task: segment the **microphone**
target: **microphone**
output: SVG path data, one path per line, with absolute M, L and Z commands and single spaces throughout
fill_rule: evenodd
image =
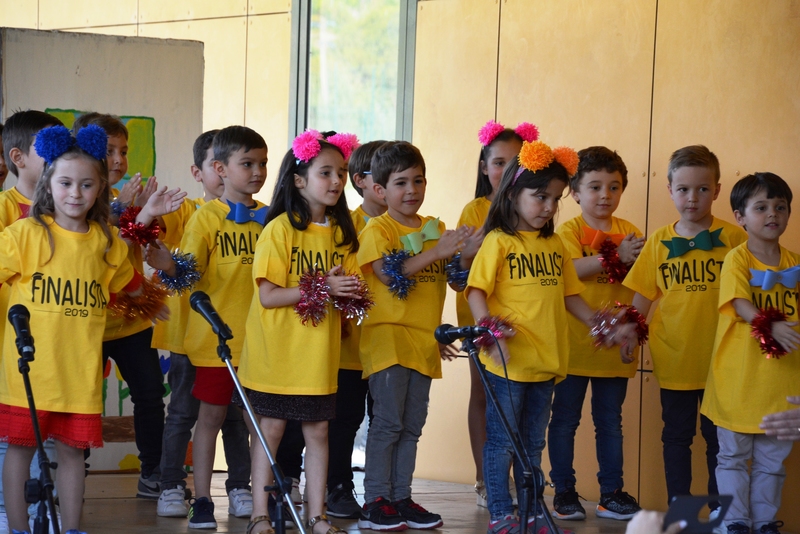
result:
M 29 324 L 30 314 L 28 309 L 23 304 L 15 304 L 9 309 L 8 316 L 9 321 L 12 325 L 16 334 L 16 345 L 21 356 L 29 355 L 31 359 L 35 351 L 33 338 L 30 333 L 30 328 Z
M 212 327 L 214 333 L 226 340 L 232 339 L 233 335 L 229 327 L 221 318 L 216 311 L 208 295 L 202 291 L 196 291 L 191 294 L 189 301 L 192 309 L 201 315 Z
M 458 339 L 465 338 L 473 338 L 490 332 L 489 328 L 480 326 L 473 326 L 455 327 L 449 324 L 443 324 L 436 328 L 434 335 L 437 341 L 442 344 L 449 344 Z

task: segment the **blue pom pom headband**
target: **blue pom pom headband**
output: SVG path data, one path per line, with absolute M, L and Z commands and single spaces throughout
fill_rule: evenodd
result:
M 96 125 L 89 125 L 81 129 L 74 138 L 66 127 L 60 125 L 42 129 L 36 135 L 34 146 L 36 153 L 44 159 L 48 165 L 52 165 L 52 163 L 75 145 L 94 158 L 101 161 L 106 159 L 108 138 L 104 129 Z

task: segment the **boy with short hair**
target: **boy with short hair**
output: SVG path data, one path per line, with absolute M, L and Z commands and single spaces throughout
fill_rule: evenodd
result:
M 232 328 L 233 338 L 228 342 L 233 365 L 237 366 L 242 351 L 248 306 L 241 304 L 249 301 L 253 294 L 252 264 L 256 243 L 266 221 L 267 207 L 253 198 L 266 181 L 267 146 L 261 135 L 244 126 L 230 126 L 219 131 L 213 139 L 214 169 L 224 182 L 224 191 L 221 197 L 207 203 L 198 209 L 186 225 L 180 248 L 183 253 L 191 254 L 197 262 L 197 270 L 202 276 L 195 288 L 207 293 L 220 316 Z M 200 314 L 190 313 L 188 319 L 184 341 L 185 352 L 196 369 L 192 393 L 200 402 L 193 443 L 194 478 L 196 497 L 189 510 L 189 528 L 217 528 L 210 488 L 215 452 L 216 438 L 225 419 L 232 396 L 234 383 L 225 365 L 217 355 L 217 337 Z M 169 277 L 175 277 L 176 271 L 173 263 L 164 269 Z
M 432 217 L 417 215 L 425 196 L 426 183 L 424 159 L 417 148 L 405 141 L 384 143 L 370 161 L 375 194 L 387 203 L 387 213 L 370 219 L 359 238 L 358 260 L 367 281 L 374 293 L 375 305 L 363 325 L 359 349 L 361 361 L 373 400 L 373 415 L 367 441 L 365 475 L 365 501 L 358 527 L 379 530 L 401 530 L 405 528 L 436 528 L 442 525 L 441 516 L 429 512 L 411 500 L 411 485 L 415 464 L 417 444 L 427 416 L 427 406 L 432 378 L 441 378 L 440 350 L 433 334 L 441 319 L 447 283 L 445 272 L 446 262 L 457 252 L 459 244 L 468 236 L 468 230 L 445 231 L 444 224 Z
M 365 400 L 370 403 L 368 381 L 362 377 L 363 369 L 359 356 L 359 343 L 361 336 L 361 327 L 352 319 L 343 324 L 343 335 L 341 347 L 336 408 L 336 417 L 329 423 L 329 455 L 327 485 L 327 515 L 334 517 L 359 519 L 362 509 L 354 497 L 352 454 L 356 434 L 365 416 Z M 350 156 L 348 167 L 351 183 L 363 199 L 363 203 L 352 211 L 351 215 L 357 232 L 361 232 L 369 220 L 386 212 L 386 203 L 375 192 L 371 169 L 371 160 L 374 154 L 386 141 L 379 140 L 366 143 L 357 148 Z
M 775 174 L 765 172 L 748 175 L 737 182 L 731 192 L 731 203 L 737 222 L 747 231 L 748 241 L 733 249 L 726 257 L 721 276 L 719 306 L 720 311 L 715 350 L 701 412 L 717 425 L 719 452 L 716 473 L 719 486 L 734 497 L 724 521 L 729 534 L 746 534 L 752 530 L 761 534 L 778 534 L 783 523 L 776 520 L 785 474 L 783 462 L 791 451 L 792 442 L 765 435 L 760 426 L 764 415 L 791 408 L 785 397 L 796 392 L 800 376 L 800 359 L 797 350 L 800 345 L 797 274 L 800 256 L 780 246 L 780 237 L 786 230 L 791 209 L 792 192 L 787 183 Z M 768 348 L 750 333 L 754 329 L 761 338 L 772 338 L 778 347 Z M 783 313 L 782 317 L 766 318 L 769 311 Z M 766 326 L 756 327 L 757 322 L 766 322 Z
M 4 155 L 2 135 L 3 131 L 3 126 L 0 122 L 0 190 L 4 183 L 8 173 L 8 169 L 6 165 Z
M 188 293 L 169 298 L 170 320 L 155 325 L 153 337 L 153 347 L 170 351 L 170 367 L 167 376 L 171 392 L 164 429 L 161 463 L 161 492 L 157 507 L 157 515 L 163 517 L 186 517 L 189 507 L 185 500 L 186 473 L 183 467 L 192 430 L 198 418 L 199 401 L 191 395 L 191 389 L 195 379 L 195 369 L 186 355 L 184 344 L 186 325 L 190 312 Z M 201 134 L 194 143 L 191 173 L 195 180 L 202 185 L 204 196 L 183 203 L 179 210 L 162 217 L 163 247 L 147 247 L 148 260 L 155 252 L 168 254 L 179 247 L 188 220 L 202 206 L 221 196 L 224 191 L 224 183 L 214 169 L 213 138 L 219 130 L 211 130 Z M 226 460 L 229 468 L 226 489 L 229 500 L 229 514 L 239 517 L 250 517 L 252 510 L 252 496 L 250 492 L 250 461 L 248 431 L 244 422 L 241 408 L 230 403 L 221 431 Z
M 692 476 L 691 445 L 696 431 L 698 408 L 702 400 L 714 344 L 714 337 L 719 316 L 718 303 L 721 270 L 726 253 L 746 240 L 747 236 L 739 227 L 714 217 L 710 210 L 720 191 L 720 173 L 718 158 L 703 145 L 683 147 L 673 153 L 669 163 L 667 189 L 681 217 L 678 221 L 656 230 L 648 239 L 639 257 L 625 279 L 624 285 L 637 292 L 632 303 L 642 314 L 647 315 L 653 301 L 661 298 L 650 322 L 650 347 L 655 374 L 661 389 L 663 453 L 669 503 L 675 496 L 690 494 Z M 716 427 L 705 415 L 700 415 L 701 432 L 706 442 L 709 494 L 718 494 L 715 472 L 718 448 Z
M 568 318 L 570 349 L 568 376 L 555 386 L 548 435 L 548 449 L 551 466 L 550 477 L 555 487 L 553 516 L 563 520 L 585 520 L 585 511 L 579 501 L 573 464 L 575 433 L 580 423 L 582 409 L 588 385 L 591 380 L 592 417 L 594 422 L 601 497 L 595 513 L 598 517 L 627 520 L 640 510 L 636 500 L 623 490 L 623 458 L 622 405 L 626 397 L 628 382 L 636 373 L 636 362 L 624 363 L 617 356 L 619 351 L 606 348 L 595 348 L 586 325 L 570 314 Z M 612 302 L 631 303 L 635 292 L 620 285 L 622 280 L 615 278 L 636 260 L 645 242 L 640 231 L 628 221 L 613 216 L 628 182 L 627 169 L 621 157 L 615 152 L 603 146 L 593 146 L 580 151 L 578 169 L 570 182 L 571 195 L 580 206 L 582 214 L 562 224 L 557 230 L 570 254 L 579 277 L 587 287 L 580 295 L 595 310 Z M 601 251 L 612 248 L 604 258 Z

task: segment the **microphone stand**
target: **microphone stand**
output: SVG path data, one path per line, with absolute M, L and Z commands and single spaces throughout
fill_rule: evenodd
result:
M 61 534 L 53 496 L 54 484 L 50 469 L 57 469 L 57 464 L 50 461 L 45 452 L 29 376 L 30 367 L 28 363 L 34 360 L 34 344 L 31 336 L 17 336 L 16 344 L 19 355 L 18 366 L 19 371 L 22 375 L 33 426 L 36 443 L 38 461 L 40 472 L 38 479 L 29 479 L 25 485 L 25 499 L 28 504 L 39 503 L 33 529 L 33 534 L 47 534 L 48 530 L 47 512 L 49 509 L 53 534 Z
M 232 364 L 230 349 L 227 344 L 227 340 L 234 337 L 226 327 L 226 331 L 218 331 L 218 341 L 217 354 L 225 364 L 231 376 L 244 405 L 258 438 L 266 454 L 274 476 L 274 485 L 264 487 L 264 492 L 275 492 L 276 504 L 274 517 L 270 519 L 275 523 L 275 534 L 285 534 L 285 519 L 283 515 L 284 504 L 288 505 L 291 515 L 300 534 L 306 534 L 298 512 L 291 498 L 292 482 L 290 478 L 286 478 L 271 452 L 257 420 L 256 415 Z
M 493 388 L 488 382 L 485 369 L 479 360 L 479 350 L 475 345 L 472 338 L 466 336 L 462 345 L 462 350 L 466 350 L 477 369 L 487 397 L 499 415 L 501 423 L 512 446 L 515 457 L 522 469 L 523 478 L 521 496 L 519 500 L 520 520 L 520 528 L 524 528 L 524 532 L 528 532 L 528 518 L 535 515 L 535 510 L 531 510 L 534 502 L 538 503 L 542 510 L 548 527 L 551 534 L 559 534 L 559 530 L 554 523 L 543 497 L 545 479 L 542 471 L 539 467 L 532 465 L 522 447 L 518 433 L 513 430 L 499 404 Z

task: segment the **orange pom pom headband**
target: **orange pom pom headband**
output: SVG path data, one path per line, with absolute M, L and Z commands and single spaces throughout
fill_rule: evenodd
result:
M 517 180 L 524 170 L 528 170 L 534 173 L 546 168 L 555 160 L 566 169 L 569 176 L 573 176 L 577 172 L 579 159 L 575 150 L 571 148 L 563 146 L 552 149 L 546 144 L 540 141 L 524 142 L 518 157 L 520 166 L 515 175 L 512 185 L 516 183 Z

